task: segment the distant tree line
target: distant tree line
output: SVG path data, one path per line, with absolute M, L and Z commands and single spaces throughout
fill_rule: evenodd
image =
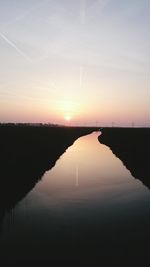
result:
M 0 123 L 0 126 L 10 126 L 8 127 L 12 126 L 10 127 L 18 126 L 22 127 L 27 126 L 37 126 L 40 127 L 38 126 L 42 127 L 44 126 L 45 127 L 59 127 L 64 125 L 53 124 L 51 123 Z

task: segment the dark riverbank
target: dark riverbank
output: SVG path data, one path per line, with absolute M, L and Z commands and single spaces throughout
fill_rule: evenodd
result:
M 0 124 L 0 146 L 1 150 L 0 157 L 0 219 L 1 222 L 6 211 L 11 209 L 18 202 L 31 190 L 47 170 L 51 169 L 55 164 L 57 160 L 74 141 L 81 136 L 88 134 L 97 129 L 95 128 L 91 127 L 57 127 L 39 126 L 17 125 L 6 125 Z
M 13 211 L 6 216 L 3 222 L 3 230 L 0 236 L 0 262 L 2 266 L 30 266 L 34 265 L 43 266 L 90 266 L 116 266 L 120 267 L 135 266 L 149 266 L 149 250 L 150 198 L 148 190 L 132 177 L 125 169 L 121 163 L 111 152 L 108 148 L 98 143 L 97 139 L 98 133 L 79 139 L 62 157 L 54 169 L 47 173 L 26 198 L 17 205 Z M 20 170 L 20 177 L 25 174 Z M 133 184 L 140 184 L 139 188 Z M 25 167 L 24 171 L 26 175 Z
M 149 166 L 150 144 L 150 128 L 103 128 L 102 131 L 102 135 L 100 135 L 98 139 L 99 139 L 100 143 L 104 144 L 110 147 L 110 148 L 115 155 L 119 158 L 134 177 L 142 181 L 142 183 L 148 187 L 150 190 L 150 170 Z

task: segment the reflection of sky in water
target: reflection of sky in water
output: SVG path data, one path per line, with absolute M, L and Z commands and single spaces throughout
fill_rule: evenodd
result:
M 70 204 L 84 203 L 89 205 L 90 202 L 95 202 L 100 205 L 112 204 L 112 202 L 129 202 L 133 200 L 137 200 L 145 196 L 145 197 L 149 195 L 148 189 L 138 180 L 132 177 L 129 171 L 125 168 L 120 160 L 114 156 L 109 148 L 104 145 L 100 144 L 97 138 L 100 133 L 95 133 L 80 138 L 61 156 L 61 157 L 57 162 L 55 167 L 51 170 L 45 173 L 43 178 L 36 186 L 32 192 L 28 196 L 30 199 L 35 198 L 35 203 L 39 197 L 39 199 L 44 205 L 53 206 L 61 206 L 65 204 L 69 205 Z
M 114 156 L 110 149 L 104 145 L 100 144 L 97 139 L 99 133 L 95 133 L 79 138 L 60 158 L 53 169 L 45 173 L 42 179 L 28 195 L 14 209 L 13 214 L 5 216 L 2 239 L 7 247 L 14 243 L 19 245 L 27 239 L 36 245 L 39 242 L 45 244 L 46 241 L 53 246 L 53 242 L 59 243 L 60 241 L 65 243 L 65 234 L 71 236 L 78 234 L 78 243 L 86 225 L 93 236 L 93 230 L 95 230 L 95 238 L 101 239 L 113 239 L 114 230 L 119 231 L 116 238 L 124 240 L 130 238 L 130 234 L 137 222 L 139 228 L 145 229 L 144 221 L 147 222 L 147 230 L 138 231 L 137 239 L 141 233 L 142 238 L 147 238 L 147 232 L 149 228 L 150 214 L 149 203 L 150 205 L 150 197 L 149 190 L 138 180 L 132 177 L 129 171 L 125 168 L 120 160 Z M 130 223 L 132 229 L 130 232 L 128 222 Z
M 4 257 L 10 259 L 11 265 L 16 266 L 12 264 L 12 258 L 16 259 L 21 258 L 19 266 L 22 266 L 22 259 L 31 261 L 44 264 L 44 260 L 49 262 L 48 266 L 116 266 L 119 256 L 121 260 L 118 266 L 144 266 L 143 259 L 149 262 L 149 257 L 145 256 L 145 251 L 149 253 L 149 244 L 150 236 L 149 232 L 150 218 L 150 197 L 149 190 L 138 180 L 132 177 L 130 173 L 123 165 L 121 161 L 114 156 L 109 148 L 99 143 L 97 139 L 98 133 L 93 134 L 79 138 L 61 157 L 57 162 L 55 167 L 46 173 L 42 179 L 28 195 L 17 205 L 13 211 L 5 216 L 3 227 L 2 235 L 0 235 L 0 245 L 1 253 L 4 249 L 6 256 L 11 253 L 11 257 Z M 124 259 L 129 261 L 127 265 L 121 265 Z M 115 265 L 112 265 L 111 255 L 114 258 Z M 69 265 L 63 264 L 63 257 Z M 93 258 L 99 264 L 93 265 Z M 58 261 L 58 264 L 53 264 L 51 260 Z M 106 261 L 107 259 L 110 264 L 101 264 Z M 86 265 L 81 264 L 83 259 Z M 131 264 L 131 258 L 134 264 Z M 142 258 L 142 262 L 138 261 Z

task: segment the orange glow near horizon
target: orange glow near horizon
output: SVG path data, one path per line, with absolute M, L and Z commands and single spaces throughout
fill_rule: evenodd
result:
M 115 126 L 130 126 L 134 120 L 135 126 L 150 126 L 150 89 L 149 72 L 150 66 L 149 43 L 149 31 L 150 17 L 148 13 L 150 6 L 150 1 L 110 1 L 106 0 L 100 1 L 85 0 L 75 1 L 40 1 L 42 5 L 37 6 L 36 1 L 7 1 L 0 1 L 1 23 L 0 41 L 1 57 L 0 64 L 2 71 L 0 82 L 0 122 L 37 122 L 57 124 L 63 124 L 71 120 L 71 125 L 102 125 L 111 126 L 113 121 Z M 13 25 L 7 21 L 13 21 Z M 83 8 L 80 3 L 84 2 Z
M 78 105 L 77 101 L 73 101 L 69 99 L 68 101 L 68 99 L 66 100 L 57 101 L 53 107 L 53 110 L 55 110 L 55 114 L 57 114 L 57 117 L 62 118 L 64 118 L 64 120 L 68 121 L 68 122 L 73 119 L 75 119 L 75 121 L 80 113 L 81 116 L 82 112 L 79 108 L 79 103 Z

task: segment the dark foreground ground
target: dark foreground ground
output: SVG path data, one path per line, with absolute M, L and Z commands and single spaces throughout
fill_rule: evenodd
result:
M 5 125 L 1 124 L 0 127 L 0 226 L 5 212 L 14 207 L 21 199 L 25 197 L 27 193 L 31 190 L 40 179 L 46 171 L 51 169 L 55 164 L 57 160 L 74 141 L 81 136 L 88 134 L 98 129 L 93 127 L 58 127 L 38 126 L 16 125 Z
M 61 214 L 61 227 L 59 227 L 59 218 L 55 220 L 48 219 L 48 226 L 46 219 L 40 218 L 42 222 L 39 227 L 35 224 L 34 229 L 29 227 L 31 218 L 26 218 L 25 225 L 27 230 L 21 229 L 20 236 L 8 237 L 9 242 L 2 239 L 0 243 L 0 266 L 50 266 L 55 267 L 59 266 L 76 267 L 88 266 L 95 267 L 99 266 L 106 267 L 114 266 L 121 267 L 150 267 L 150 261 L 149 251 L 150 235 L 149 227 L 150 223 L 150 202 L 146 201 L 146 205 L 141 202 L 143 206 L 139 209 L 140 202 L 129 204 L 123 206 L 119 203 L 111 209 L 107 210 L 99 209 L 99 205 L 91 210 L 89 206 L 90 213 L 86 214 L 82 213 L 77 216 L 71 216 L 71 210 L 66 220 L 65 214 Z M 9 128 L 1 126 L 0 131 L 0 145 L 1 149 L 0 158 L 1 163 L 0 168 L 0 219 L 2 223 L 5 213 L 13 208 L 34 186 L 40 179 L 46 170 L 50 169 L 54 166 L 56 161 L 77 138 L 83 135 L 91 133 L 96 128 L 72 128 L 22 127 L 11 127 Z M 149 139 L 150 129 L 112 129 L 104 128 L 99 140 L 110 147 L 116 156 L 120 158 L 135 177 L 139 179 L 149 187 L 149 171 L 148 167 L 149 157 Z M 49 229 L 55 229 L 54 233 Z M 8 236 L 12 235 L 8 231 Z
M 132 176 L 142 181 L 143 184 L 150 188 L 150 128 L 103 128 L 102 130 L 102 134 L 103 135 L 99 136 L 99 141 L 104 144 L 108 146 L 109 146 L 112 151 L 123 163 L 130 172 L 131 172 Z
M 107 145 L 111 149 L 115 156 L 119 158 L 125 166 L 130 172 L 134 178 L 138 179 L 150 190 L 150 128 L 104 128 L 101 130 L 102 134 L 98 138 L 101 143 Z M 148 249 L 150 242 L 150 203 L 146 202 L 146 197 L 145 200 L 140 202 L 135 203 L 134 209 L 131 211 L 132 215 L 131 218 L 128 213 L 125 220 L 124 214 L 123 216 L 124 224 L 123 222 L 118 225 L 118 222 L 116 221 L 116 240 L 114 243 L 114 248 L 117 241 L 119 241 L 118 246 L 116 252 L 116 259 L 120 257 L 120 266 L 127 266 L 131 267 L 135 266 L 150 266 L 150 258 L 149 254 Z M 136 210 L 140 209 L 139 210 L 143 211 L 137 215 Z M 119 240 L 119 234 L 121 237 L 120 241 Z M 128 209 L 132 209 L 130 205 Z M 119 228 L 123 228 L 121 232 Z

